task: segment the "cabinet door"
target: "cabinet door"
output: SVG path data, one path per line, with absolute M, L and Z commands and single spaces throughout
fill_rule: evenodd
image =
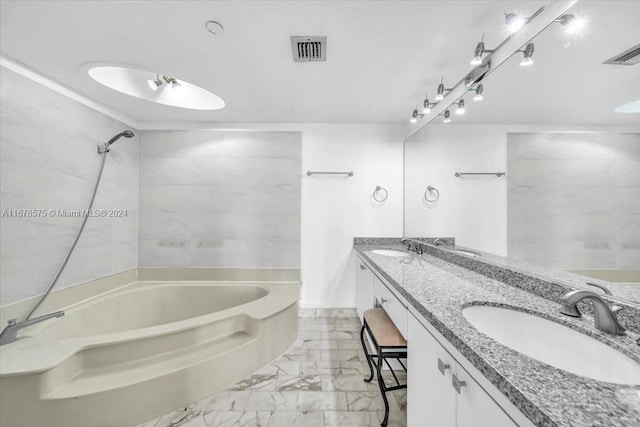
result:
M 374 281 L 375 285 L 374 287 L 375 297 L 386 312 L 402 335 L 407 339 L 407 324 L 408 310 L 401 302 L 387 287 L 384 283 L 374 276 Z
M 449 354 L 413 316 L 408 315 L 408 377 L 407 400 L 407 417 L 408 427 L 455 427 L 455 391 L 451 385 L 452 379 L 452 368 L 455 362 Z M 491 425 L 486 423 L 485 427 Z
M 485 391 L 460 365 L 455 365 L 454 372 L 455 378 L 452 378 L 450 387 L 453 388 L 457 395 L 456 407 L 457 427 L 513 427 L 517 425 L 498 405 Z M 459 383 L 464 381 L 464 386 Z M 457 380 L 458 384 L 453 384 Z M 455 390 L 459 388 L 459 393 Z
M 356 267 L 356 309 L 361 322 L 363 321 L 363 312 L 374 307 L 374 275 L 368 268 L 360 258 L 357 258 Z

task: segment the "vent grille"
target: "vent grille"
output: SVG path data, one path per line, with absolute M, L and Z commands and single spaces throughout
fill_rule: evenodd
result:
M 640 44 L 639 44 L 629 49 L 622 53 L 604 62 L 604 64 L 623 65 L 632 65 L 636 64 L 640 62 Z
M 292 50 L 294 62 L 326 61 L 326 36 L 303 36 L 299 37 L 291 37 Z

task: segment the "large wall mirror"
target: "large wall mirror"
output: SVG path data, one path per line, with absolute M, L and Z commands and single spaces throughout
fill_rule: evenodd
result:
M 535 38 L 534 64 L 520 67 L 521 55 L 514 55 L 484 80 L 483 101 L 475 102 L 471 92 L 465 97 L 466 113 L 457 116 L 452 105 L 450 123 L 444 125 L 442 117 L 436 118 L 405 142 L 405 172 L 404 235 L 454 236 L 459 245 L 514 260 L 510 265 L 533 269 L 540 264 L 539 274 L 544 276 L 546 268 L 567 272 L 567 281 L 606 284 L 616 298 L 640 304 L 640 111 L 640 65 L 604 64 L 632 47 L 639 48 L 640 32 L 636 17 L 640 15 L 640 2 L 614 1 L 580 1 L 568 12 L 584 21 L 583 29 L 570 35 L 560 23 L 553 24 Z M 495 28 L 487 30 L 484 41 L 488 48 L 499 43 L 505 35 Z M 477 40 L 469 37 L 470 52 L 461 52 L 460 63 L 469 64 Z M 459 175 L 455 173 L 489 173 L 485 175 Z

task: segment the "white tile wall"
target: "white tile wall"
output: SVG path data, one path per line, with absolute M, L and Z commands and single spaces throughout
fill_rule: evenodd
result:
M 573 133 L 559 134 L 525 133 L 508 135 L 508 251 L 510 256 L 564 269 L 599 268 L 637 268 L 640 264 L 640 134 L 585 133 Z
M 250 267 L 254 268 L 299 267 L 300 259 L 301 134 L 296 132 L 229 131 L 154 131 L 142 132 L 140 139 L 140 237 L 139 252 L 140 266 L 223 267 Z
M 100 164 L 100 158 L 96 153 L 96 145 L 129 127 L 117 121 L 4 68 L 0 68 L 1 97 L 0 138 L 0 209 L 84 209 L 88 205 Z M 126 218 L 89 218 L 84 234 L 57 285 L 57 289 L 135 267 L 137 263 L 138 146 L 136 138 L 120 141 L 109 154 L 94 208 L 125 209 L 129 213 Z M 20 218 L 1 216 L 0 224 L 0 305 L 41 294 L 49 284 L 73 241 L 81 220 L 77 218 L 48 217 L 44 218 Z

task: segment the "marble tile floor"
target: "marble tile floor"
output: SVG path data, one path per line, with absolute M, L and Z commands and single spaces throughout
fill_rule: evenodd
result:
M 384 414 L 384 405 L 375 379 L 370 384 L 363 381 L 369 372 L 359 340 L 360 323 L 354 309 L 300 309 L 298 339 L 283 355 L 252 375 L 222 391 L 195 403 L 139 425 L 138 427 L 219 427 L 227 426 L 260 427 L 334 427 L 358 427 L 379 426 Z M 406 426 L 406 389 L 388 393 L 390 408 L 389 427 Z M 401 381 L 406 381 L 406 375 L 399 375 Z

